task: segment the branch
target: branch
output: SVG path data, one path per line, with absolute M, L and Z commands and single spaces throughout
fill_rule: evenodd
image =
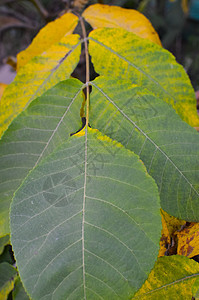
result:
M 84 22 L 82 17 L 80 16 L 79 15 L 79 19 L 82 29 L 83 38 L 85 47 L 85 51 L 86 67 L 86 127 L 88 126 L 89 120 L 89 100 L 90 95 L 89 90 L 90 72 L 89 67 L 89 60 L 88 47 L 87 36 Z
M 49 15 L 48 11 L 47 11 L 39 0 L 29 0 L 37 9 L 43 18 L 46 19 L 50 16 Z

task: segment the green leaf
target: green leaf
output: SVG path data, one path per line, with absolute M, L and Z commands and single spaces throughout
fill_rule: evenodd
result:
M 153 179 L 148 175 L 144 166 L 137 156 L 119 144 L 102 135 L 96 130 L 89 128 L 72 137 L 54 152 L 40 163 L 30 174 L 17 192 L 11 206 L 11 239 L 21 279 L 32 299 L 92 299 L 129 299 L 141 286 L 146 279 L 156 259 L 158 252 L 161 227 L 159 198 L 157 188 Z
M 1 117 L 0 126 L 0 137 L 12 121 L 20 112 L 26 108 L 31 101 L 41 95 L 47 90 L 62 80 L 69 78 L 69 77 L 78 63 L 81 49 L 81 43 L 78 35 L 67 35 L 58 42 L 39 55 L 33 58 L 23 67 L 19 71 L 15 79 L 5 90 L 0 102 L 0 113 Z
M 0 143 L 0 226 L 0 236 L 3 236 L 9 232 L 9 211 L 10 203 L 14 193 L 32 168 L 37 165 L 40 160 L 47 154 L 51 152 L 59 145 L 69 137 L 71 133 L 79 129 L 81 125 L 80 120 L 80 110 L 82 102 L 82 94 L 81 96 L 82 83 L 75 79 L 70 79 L 60 83 L 48 91 L 39 98 L 33 101 L 26 110 L 19 115 L 13 122 L 5 133 Z
M 25 291 L 21 281 L 19 277 L 18 277 L 15 282 L 14 289 L 14 291 L 12 293 L 13 300 L 28 300 L 30 299 Z
M 15 278 L 17 275 L 17 270 L 9 264 L 7 263 L 1 263 L 0 266 L 0 300 L 4 300 L 7 299 L 8 294 L 11 292 L 14 286 L 14 282 Z
M 145 39 L 143 39 L 130 32 L 125 31 L 121 29 L 104 28 L 92 31 L 89 36 L 89 50 L 96 72 L 102 75 L 106 75 L 120 79 L 131 80 L 131 82 L 149 90 L 162 99 L 173 106 L 176 111 L 182 118 L 184 120 L 192 126 L 198 127 L 199 119 L 197 115 L 195 94 L 188 77 L 182 66 L 177 63 L 174 57 L 171 53 L 159 46 Z
M 120 142 L 127 148 L 138 154 L 143 161 L 149 173 L 155 180 L 159 188 L 161 203 L 161 207 L 171 215 L 183 220 L 192 221 L 199 221 L 199 144 L 198 133 L 181 119 L 169 105 L 142 87 L 133 85 L 127 80 L 123 81 L 120 79 L 112 79 L 105 77 L 100 77 L 91 83 L 92 87 L 90 111 L 90 125 L 97 128 L 103 133 Z
M 169 300 L 173 299 L 180 300 L 191 300 L 193 295 L 192 290 L 192 285 L 198 280 L 199 276 L 199 267 L 198 263 L 185 257 L 174 255 L 176 256 L 164 257 L 159 257 L 154 267 L 147 280 L 142 287 L 138 292 L 133 299 L 152 300 L 162 299 Z
M 199 275 L 198 277 L 192 286 L 193 298 L 194 296 L 195 300 L 198 300 L 199 298 Z
M 0 256 L 3 252 L 4 250 L 4 248 L 9 242 L 9 238 L 10 239 L 9 235 L 7 235 L 0 238 Z

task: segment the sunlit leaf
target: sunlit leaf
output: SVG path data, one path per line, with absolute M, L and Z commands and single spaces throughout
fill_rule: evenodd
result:
M 150 274 L 147 280 L 142 287 L 138 292 L 133 299 L 152 300 L 162 299 L 169 300 L 173 299 L 180 300 L 187 300 L 192 299 L 193 294 L 192 290 L 192 286 L 196 281 L 196 279 L 199 279 L 199 264 L 194 261 L 182 256 L 173 255 L 175 256 L 164 257 L 160 257 L 157 261 L 154 268 Z
M 0 103 L 0 113 L 1 117 L 0 124 L 0 137 L 15 117 L 34 99 L 42 94 L 47 90 L 60 81 L 68 78 L 73 71 L 78 62 L 81 48 L 78 35 L 68 35 L 62 38 L 58 43 L 54 44 L 40 55 L 36 56 L 31 60 L 25 66 L 21 68 L 14 80 L 5 91 Z
M 142 87 L 132 85 L 128 80 L 106 77 L 98 77 L 91 83 L 92 87 L 90 111 L 90 125 L 97 128 L 103 133 L 120 142 L 127 148 L 133 151 L 141 157 L 150 175 L 155 179 L 158 186 L 161 200 L 161 206 L 163 210 L 180 219 L 190 221 L 199 221 L 199 144 L 198 133 L 181 119 L 175 112 L 172 107 Z
M 199 298 L 199 278 L 197 278 L 195 282 L 192 286 L 192 291 L 194 299 L 194 300 L 198 300 Z
M 28 48 L 21 52 L 17 55 L 17 72 L 22 67 L 34 57 L 40 55 L 45 51 L 49 49 L 52 45 L 59 42 L 63 37 L 73 33 L 73 31 L 75 28 L 78 22 L 78 17 L 73 14 L 68 12 L 59 18 L 54 21 L 50 22 L 43 28 L 40 31 L 34 39 Z
M 159 198 L 157 188 L 153 179 L 148 175 L 144 166 L 137 156 L 119 144 L 95 130 L 87 128 L 82 136 L 82 132 L 72 137 L 54 152 L 40 163 L 29 175 L 17 192 L 11 206 L 11 239 L 14 250 L 20 276 L 27 291 L 33 299 L 52 298 L 57 299 L 129 299 L 141 286 L 146 279 L 156 259 L 158 252 L 161 229 Z
M 126 30 L 134 33 L 142 38 L 146 38 L 151 41 L 161 46 L 161 43 L 158 35 L 150 22 L 144 15 L 137 11 L 132 9 L 127 9 L 116 6 L 112 6 L 99 4 L 95 4 L 89 6 L 83 13 L 83 17 L 89 22 L 94 29 L 103 27 L 118 28 L 122 28 Z
M 1 98 L 5 89 L 8 85 L 3 83 L 0 83 L 0 100 L 1 102 Z
M 82 99 L 81 91 L 82 87 L 82 83 L 75 79 L 70 79 L 60 83 L 48 91 L 42 96 L 31 103 L 30 106 L 15 119 L 6 132 L 0 142 L 0 237 L 9 233 L 9 212 L 10 202 L 14 193 L 20 185 L 23 180 L 31 169 L 38 164 L 43 157 L 51 152 L 59 145 L 69 137 L 71 133 L 75 132 L 81 127 L 80 116 L 80 111 Z
M 89 36 L 89 49 L 96 72 L 102 75 L 106 75 L 120 79 L 129 80 L 134 83 L 146 88 L 165 101 L 173 106 L 182 119 L 191 125 L 197 127 L 199 123 L 199 119 L 197 115 L 195 94 L 188 77 L 182 66 L 177 63 L 174 57 L 171 53 L 159 46 L 145 39 L 142 39 L 130 32 L 125 31 L 121 29 L 104 28 L 92 31 Z

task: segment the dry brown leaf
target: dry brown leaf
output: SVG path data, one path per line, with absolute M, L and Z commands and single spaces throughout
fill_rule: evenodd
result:
M 190 258 L 196 256 L 194 255 L 199 255 L 199 223 L 190 223 L 188 227 L 186 227 L 182 230 L 178 232 L 176 232 L 177 240 L 177 254 L 180 255 L 186 256 Z
M 162 225 L 162 234 L 160 242 L 160 248 L 158 257 L 165 256 L 163 255 L 175 254 L 171 252 L 174 250 L 176 250 L 175 239 L 175 235 L 176 231 L 181 229 L 182 226 L 186 224 L 186 221 L 180 220 L 170 215 L 161 209 Z

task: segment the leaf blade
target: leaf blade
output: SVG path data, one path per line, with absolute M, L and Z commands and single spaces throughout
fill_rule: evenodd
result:
M 9 211 L 10 203 L 14 193 L 27 175 L 30 170 L 36 166 L 43 157 L 51 152 L 61 143 L 69 137 L 71 133 L 79 129 L 81 125 L 80 118 L 75 118 L 79 113 L 81 107 L 82 97 L 81 92 L 83 84 L 75 79 L 70 79 L 56 85 L 40 97 L 34 100 L 25 111 L 20 114 L 13 122 L 5 133 L 0 142 L 0 180 L 1 184 L 0 195 L 0 236 L 3 236 L 9 232 Z
M 79 61 L 80 51 L 79 35 L 69 35 L 62 38 L 58 43 L 53 45 L 40 55 L 35 57 L 20 70 L 12 83 L 6 89 L 1 99 L 0 106 L 1 121 L 0 124 L 0 137 L 15 117 L 26 108 L 29 103 L 57 83 L 68 78 Z
M 14 286 L 14 281 L 17 276 L 17 271 L 13 266 L 6 262 L 4 262 L 0 264 L 0 272 L 1 276 L 0 283 L 0 299 L 7 299 L 7 298 L 9 294 L 12 290 Z
M 72 34 L 78 22 L 78 17 L 75 15 L 71 13 L 67 12 L 59 18 L 58 18 L 54 21 L 50 22 L 44 27 L 40 30 L 36 37 L 33 40 L 29 47 L 22 51 L 17 55 L 17 72 L 27 63 L 34 57 L 39 55 L 48 49 L 49 47 L 58 42 L 65 36 Z
M 134 33 L 143 38 L 146 38 L 155 43 L 161 46 L 161 42 L 158 35 L 150 22 L 144 15 L 137 11 L 132 9 L 127 9 L 116 6 L 103 5 L 98 3 L 98 4 L 91 5 L 85 9 L 82 15 L 86 20 L 94 29 L 103 27 L 118 28 L 122 28 L 126 30 Z
M 198 167 L 199 164 L 198 159 L 199 149 L 197 132 L 187 124 L 181 121 L 180 117 L 176 114 L 170 106 L 141 87 L 132 85 L 130 82 L 103 77 L 95 79 L 92 83 L 90 118 L 91 124 L 113 139 L 117 140 L 127 148 L 138 154 L 143 161 L 149 173 L 155 180 L 158 186 L 161 200 L 161 207 L 170 214 L 180 219 L 197 222 L 199 218 L 198 213 Z M 117 88 L 119 83 L 120 89 Z
M 134 293 L 144 281 L 156 258 L 158 252 L 161 223 L 159 212 L 158 194 L 153 180 L 146 174 L 146 170 L 134 154 L 94 130 L 88 129 L 84 136 L 74 136 L 44 161 L 31 173 L 24 186 L 12 203 L 11 214 L 11 238 L 21 278 L 27 290 L 34 299 L 39 299 L 49 293 L 57 299 L 66 298 L 76 299 L 85 297 L 85 292 L 88 299 L 111 299 L 125 299 Z M 69 190 L 69 197 L 67 201 L 67 193 L 63 195 L 63 189 L 60 181 L 65 179 Z M 33 183 L 34 189 L 29 198 L 27 193 Z M 30 237 L 29 225 L 32 226 L 36 219 L 36 223 Z M 30 276 L 33 266 L 37 271 L 34 277 Z M 150 208 L 144 209 L 147 199 L 151 204 Z M 150 258 L 146 263 L 142 250 Z M 45 203 L 37 198 L 41 196 L 45 198 Z M 50 183 L 53 175 L 54 188 Z M 52 222 L 47 221 L 49 214 Z M 18 245 L 23 241 L 23 247 Z M 116 151 L 115 155 L 109 151 Z M 127 184 L 131 178 L 130 185 Z M 68 237 L 63 239 L 61 236 Z
M 199 271 L 198 264 L 194 261 L 182 256 L 175 255 L 175 256 L 164 257 L 158 258 L 158 259 L 153 270 L 149 276 L 146 282 L 142 287 L 138 293 L 131 299 L 152 299 L 157 299 L 157 297 L 163 297 L 168 300 L 172 298 L 179 299 L 189 299 L 193 296 L 192 291 L 192 286 L 196 281 L 199 276 Z
M 192 126 L 196 127 L 199 122 L 196 110 L 196 105 L 195 94 L 189 79 L 182 66 L 178 64 L 172 54 L 157 45 L 139 37 L 130 32 L 127 32 L 120 29 L 105 28 L 92 31 L 89 36 L 89 49 L 96 72 L 102 75 L 130 80 L 135 84 L 142 86 L 173 106 L 176 111 L 182 118 L 185 121 Z

